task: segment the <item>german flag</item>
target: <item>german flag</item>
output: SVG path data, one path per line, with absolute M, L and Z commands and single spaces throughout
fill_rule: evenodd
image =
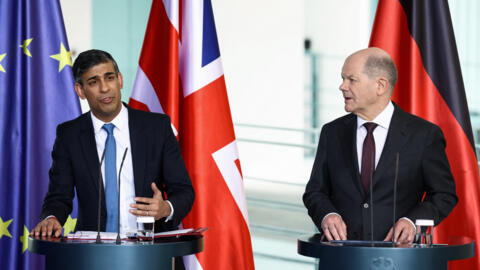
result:
M 476 251 L 480 240 L 480 183 L 479 171 L 466 98 L 453 29 L 447 0 L 379 0 L 369 46 L 382 48 L 390 54 L 396 63 L 398 71 L 398 82 L 393 94 L 393 100 L 403 109 L 440 126 L 445 136 L 447 143 L 446 151 L 455 181 L 459 202 L 452 212 L 435 230 L 435 242 L 446 243 L 451 236 L 466 236 L 472 238 L 477 244 Z M 471 259 L 449 262 L 450 269 L 480 269 L 479 255 Z

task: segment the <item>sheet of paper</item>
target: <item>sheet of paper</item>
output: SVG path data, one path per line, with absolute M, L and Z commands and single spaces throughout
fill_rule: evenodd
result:
M 92 239 L 96 239 L 97 235 L 97 231 L 78 231 L 74 233 L 69 233 L 67 236 L 68 239 L 86 239 L 84 240 Z M 111 232 L 100 232 L 100 236 L 102 240 L 115 240 L 117 236 L 117 233 Z M 125 239 L 127 238 L 127 234 L 120 234 L 121 239 Z

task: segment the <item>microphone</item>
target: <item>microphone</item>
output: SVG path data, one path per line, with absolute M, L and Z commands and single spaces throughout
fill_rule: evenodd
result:
M 117 232 L 116 245 L 121 244 L 120 231 L 120 187 L 121 187 L 120 183 L 121 177 L 120 177 L 123 166 L 126 156 L 128 150 L 128 146 L 125 150 L 120 167 L 118 175 L 118 206 L 117 211 L 118 209 L 117 222 Z
M 101 167 L 103 163 L 106 151 L 106 148 L 105 148 L 102 154 L 100 163 L 99 164 L 98 193 L 98 207 L 97 226 L 97 233 L 96 244 L 101 244 L 100 229 L 101 209 L 101 193 L 103 185 L 103 180 Z
M 370 219 L 371 225 L 371 245 L 373 248 L 374 244 L 374 237 L 373 210 L 373 175 L 375 167 L 375 157 L 374 159 L 375 152 L 372 152 L 371 159 L 370 178 L 370 209 L 371 215 Z
M 394 185 L 393 204 L 393 217 L 392 242 L 392 246 L 395 246 L 395 232 L 396 214 L 396 199 L 397 187 L 398 177 L 399 159 L 399 154 L 397 151 L 396 158 L 395 176 L 394 179 Z

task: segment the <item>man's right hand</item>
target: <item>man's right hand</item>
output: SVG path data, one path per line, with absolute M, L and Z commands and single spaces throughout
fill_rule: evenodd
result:
M 334 213 L 325 217 L 321 225 L 324 234 L 328 241 L 337 240 L 347 240 L 347 228 L 345 223 L 341 217 L 341 216 L 335 213 Z
M 38 224 L 37 225 L 32 231 L 30 235 L 38 237 L 39 236 L 45 237 L 46 236 L 52 236 L 59 237 L 62 233 L 62 227 L 57 218 L 53 216 L 45 219 Z

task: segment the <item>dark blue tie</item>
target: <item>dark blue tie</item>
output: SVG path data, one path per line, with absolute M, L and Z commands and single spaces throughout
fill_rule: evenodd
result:
M 106 228 L 106 232 L 117 232 L 118 228 L 118 209 L 119 205 L 118 198 L 117 182 L 116 163 L 116 144 L 115 139 L 113 133 L 114 125 L 110 123 L 108 124 L 104 124 L 102 128 L 107 131 L 108 135 L 105 144 L 105 150 L 106 148 L 105 157 L 105 192 L 107 212 Z

